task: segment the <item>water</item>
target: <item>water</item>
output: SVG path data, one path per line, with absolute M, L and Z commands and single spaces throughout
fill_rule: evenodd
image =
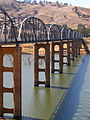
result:
M 83 61 L 82 65 L 79 70 L 68 91 L 62 103 L 59 107 L 59 109 L 55 117 L 55 120 L 90 120 L 90 84 L 89 86 L 90 82 L 90 55 L 87 55 Z
M 64 69 L 64 74 L 60 74 L 56 73 L 55 74 L 51 74 L 51 78 L 50 82 L 51 88 L 39 87 L 34 87 L 33 70 L 33 55 L 22 55 L 22 114 L 24 117 L 22 118 L 27 120 L 30 119 L 43 119 L 48 120 L 54 117 L 52 116 L 55 115 L 56 115 L 58 106 L 60 106 L 62 102 L 63 103 L 62 105 L 64 105 L 65 101 L 68 98 L 64 99 L 66 95 L 67 98 L 67 95 L 69 96 L 70 95 L 65 93 L 72 91 L 74 90 L 72 89 L 69 90 L 70 86 L 74 85 L 75 83 L 72 82 L 72 78 L 73 79 L 75 75 L 77 70 L 79 67 L 81 63 L 80 59 L 84 58 L 83 57 L 79 57 L 75 60 L 77 61 L 72 62 L 72 67 L 70 66 L 67 67 L 65 64 Z M 11 73 L 4 73 L 4 86 L 7 87 L 12 87 L 13 85 L 13 74 Z M 7 107 L 12 108 L 13 106 L 13 94 L 5 94 L 4 97 L 4 106 Z M 5 65 L 9 64 L 11 66 L 13 62 L 13 59 L 6 57 L 4 63 Z M 40 67 L 44 67 L 44 61 L 39 61 Z M 44 80 L 44 74 L 40 74 L 40 79 L 43 80 Z M 66 104 L 70 105 L 70 100 L 72 101 L 73 101 L 74 97 L 73 98 L 67 101 Z M 56 60 L 58 56 L 56 54 Z M 76 96 L 77 98 L 77 94 L 75 94 Z M 62 119 L 60 120 L 64 120 L 66 119 Z M 58 65 L 55 66 L 58 67 Z M 80 92 L 78 91 L 77 91 L 75 92 Z M 64 101 L 64 104 L 63 102 L 61 101 Z M 81 85 L 80 83 L 80 85 L 79 88 Z M 73 92 L 69 92 L 71 93 Z M 75 109 L 76 111 L 76 108 Z M 72 119 L 72 116 L 71 117 Z

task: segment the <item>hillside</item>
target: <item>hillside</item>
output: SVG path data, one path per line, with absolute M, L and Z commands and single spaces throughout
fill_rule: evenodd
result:
M 0 6 L 6 10 L 9 14 L 11 16 L 16 16 L 14 17 L 23 16 L 21 17 L 26 16 L 34 16 L 39 18 L 45 22 L 46 24 L 50 23 L 48 24 L 67 24 L 69 28 L 70 27 L 73 28 L 77 28 L 78 24 L 83 24 L 87 27 L 90 27 L 90 9 L 88 8 L 77 7 L 71 6 L 67 6 L 63 5 L 63 4 L 58 6 L 56 3 L 47 3 L 39 4 L 39 3 L 35 5 L 30 4 L 22 2 L 23 3 L 18 2 L 14 0 L 0 0 Z

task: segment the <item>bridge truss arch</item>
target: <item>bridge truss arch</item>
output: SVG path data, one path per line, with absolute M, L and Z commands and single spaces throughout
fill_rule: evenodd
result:
M 82 40 L 83 38 L 82 33 L 79 33 L 79 39 Z
M 73 38 L 73 31 L 74 30 L 70 29 L 68 31 L 68 40 L 72 40 Z
M 16 30 L 12 20 L 8 14 L 9 13 L 5 12 L 5 10 L 0 7 L 0 44 L 7 44 L 11 43 L 9 44 L 13 43 L 17 43 Z
M 50 26 L 48 30 L 48 40 L 51 41 L 60 41 L 61 39 L 61 30 L 59 26 L 55 24 L 54 24 L 50 25 Z
M 80 37 L 79 32 L 75 32 L 75 39 L 78 40 L 79 40 Z
M 61 29 L 61 39 L 64 40 L 68 40 L 68 28 L 64 27 Z
M 76 40 L 76 31 L 73 31 L 73 40 Z
M 27 43 L 31 43 L 44 42 L 48 42 L 48 38 L 46 26 L 40 19 L 33 17 L 27 17 L 29 18 L 25 18 L 21 23 L 20 29 L 19 30 L 18 43 L 25 43 L 23 42 Z
M 76 40 L 79 40 L 79 34 L 80 33 L 76 32 Z

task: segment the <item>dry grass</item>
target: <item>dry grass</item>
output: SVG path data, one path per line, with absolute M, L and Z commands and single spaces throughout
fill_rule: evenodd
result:
M 55 5 L 55 3 L 49 4 L 45 4 L 45 6 L 41 6 L 40 4 L 34 5 L 29 4 L 25 3 L 21 3 L 17 2 L 14 0 L 0 0 L 0 5 L 4 7 L 3 8 L 9 13 L 10 16 L 12 14 L 14 16 L 18 16 L 19 13 L 22 16 L 28 15 L 29 16 L 34 16 L 40 18 L 43 22 L 44 20 L 45 24 L 58 24 L 62 25 L 63 24 L 67 24 L 69 28 L 70 27 L 73 28 L 77 28 L 78 24 L 85 24 L 86 26 L 90 26 L 90 20 L 83 19 L 83 18 L 78 16 L 73 10 L 74 6 L 70 6 L 58 8 L 58 6 L 52 6 L 50 5 Z M 29 53 L 33 54 L 33 44 L 30 44 L 26 45 L 21 45 L 22 49 L 22 52 L 25 53 Z M 79 12 L 81 12 L 83 14 L 90 15 L 90 9 L 88 8 L 86 8 L 78 7 Z M 89 49 L 90 49 L 90 43 L 89 45 L 90 41 L 88 37 L 88 40 L 84 39 L 87 41 Z M 36 9 L 38 12 L 36 15 L 34 12 Z M 57 47 L 56 49 L 58 49 Z M 84 50 L 83 51 L 84 53 Z
M 22 16 L 28 15 L 29 16 L 34 16 L 39 18 L 44 21 L 44 22 L 48 24 L 48 23 L 51 24 L 66 24 L 70 27 L 73 28 L 77 28 L 77 25 L 81 23 L 81 24 L 85 24 L 86 26 L 90 26 L 90 20 L 82 19 L 84 18 L 80 17 L 72 10 L 73 6 L 70 6 L 58 8 L 58 6 L 51 6 L 51 4 L 45 4 L 45 6 L 41 6 L 40 4 L 34 5 L 29 4 L 25 3 L 22 3 L 16 2 L 13 0 L 0 0 L 0 5 L 2 5 L 4 9 L 9 10 L 7 11 L 11 16 L 11 14 L 15 16 L 17 16 L 19 14 Z M 83 14 L 87 14 L 90 15 L 90 9 L 88 8 L 86 8 L 78 7 L 79 11 L 83 13 Z M 34 11 L 37 10 L 38 12 L 38 14 L 35 14 Z M 52 3 L 52 5 L 55 5 L 55 3 Z M 12 5 L 13 3 L 13 7 Z M 64 17 L 65 16 L 67 17 Z

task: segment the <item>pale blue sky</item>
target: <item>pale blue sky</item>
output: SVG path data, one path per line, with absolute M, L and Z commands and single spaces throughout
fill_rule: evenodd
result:
M 64 3 L 68 3 L 73 5 L 76 6 L 80 6 L 90 8 L 90 0 L 44 0 L 46 1 L 56 2 L 57 1 Z M 39 1 L 41 0 L 36 0 Z M 24 0 L 20 0 L 22 1 Z M 33 1 L 34 0 L 32 0 L 32 1 Z M 43 0 L 42 0 L 42 1 L 43 1 Z

